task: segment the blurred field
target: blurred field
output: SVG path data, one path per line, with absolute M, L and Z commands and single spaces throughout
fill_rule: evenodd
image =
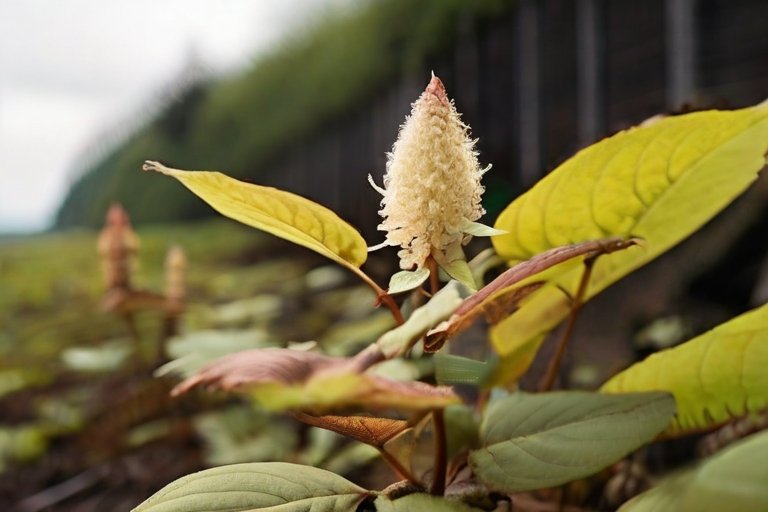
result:
M 1 240 L 0 246 L 0 510 L 128 510 L 168 481 L 211 464 L 278 459 L 302 461 L 347 471 L 369 460 L 372 455 L 354 444 L 339 452 L 335 435 L 300 433 L 295 425 L 272 419 L 237 400 L 217 398 L 170 400 L 167 393 L 178 377 L 152 375 L 162 362 L 181 357 L 185 363 L 174 367 L 181 372 L 223 353 L 262 346 L 283 346 L 292 341 L 318 340 L 329 353 L 345 353 L 354 348 L 348 342 L 367 343 L 392 324 L 388 314 L 374 310 L 372 294 L 343 271 L 310 252 L 224 219 L 199 223 L 159 225 L 137 230 L 142 245 L 133 278 L 135 288 L 162 291 L 164 254 L 172 245 L 181 245 L 187 253 L 187 309 L 179 324 L 180 336 L 162 341 L 163 315 L 156 311 L 141 312 L 136 319 L 137 335 L 133 337 L 124 320 L 99 308 L 104 286 L 94 232 L 69 232 Z M 167 349 L 158 357 L 159 345 Z

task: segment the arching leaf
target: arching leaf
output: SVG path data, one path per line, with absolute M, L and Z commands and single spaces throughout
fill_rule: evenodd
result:
M 593 296 L 623 276 L 653 259 L 694 232 L 745 190 L 765 164 L 765 155 L 768 148 L 768 105 L 763 105 L 732 111 L 709 111 L 665 118 L 650 125 L 633 128 L 601 141 L 579 152 L 514 201 L 498 218 L 495 226 L 510 233 L 492 238 L 495 248 L 502 257 L 510 261 L 524 260 L 553 247 L 610 236 L 635 236 L 645 240 L 644 250 L 630 250 L 600 258 L 593 269 L 587 298 Z M 574 293 L 581 271 L 578 265 L 566 263 L 549 274 L 550 284 L 534 294 L 523 308 L 492 329 L 492 343 L 503 358 L 514 359 L 517 352 L 530 352 L 540 344 L 542 334 L 556 326 L 568 313 L 569 299 L 557 286 Z M 510 378 L 520 377 L 517 371 Z
M 266 510 L 274 512 L 297 512 L 309 510 L 320 512 L 332 512 L 340 510 L 354 510 L 356 506 L 372 493 L 333 473 L 309 466 L 275 462 L 271 463 L 251 463 L 230 465 L 206 470 L 186 476 L 166 486 L 133 510 L 133 512 L 231 512 Z
M 223 215 L 315 251 L 345 266 L 356 269 L 367 260 L 367 245 L 357 230 L 337 216 L 333 211 L 298 195 L 273 188 L 242 182 L 218 172 L 204 171 L 186 171 L 168 168 L 157 162 L 144 163 L 144 170 L 151 170 L 174 177 L 216 210 Z
M 668 393 L 642 393 L 610 396 L 584 392 L 557 392 L 541 394 L 518 393 L 491 403 L 481 424 L 480 439 L 482 447 L 470 453 L 469 462 L 476 476 L 492 489 L 510 493 L 556 486 L 572 480 L 590 475 L 610 465 L 651 440 L 668 425 L 674 411 L 674 401 Z
M 214 390 L 242 392 L 251 396 L 263 407 L 274 410 L 298 409 L 318 413 L 345 407 L 356 407 L 368 410 L 396 409 L 414 411 L 426 411 L 461 402 L 459 398 L 449 386 L 433 386 L 419 381 L 397 381 L 369 373 L 361 373 L 353 359 L 337 358 L 312 352 L 273 348 L 243 351 L 228 355 L 204 367 L 198 372 L 175 387 L 172 394 L 177 396 L 199 386 Z
M 719 326 L 679 346 L 656 353 L 615 376 L 602 386 L 601 391 L 608 393 L 618 393 L 644 391 L 667 391 L 674 394 L 678 407 L 676 416 L 667 433 L 676 434 L 709 428 L 733 418 L 768 407 L 768 305 L 764 305 Z

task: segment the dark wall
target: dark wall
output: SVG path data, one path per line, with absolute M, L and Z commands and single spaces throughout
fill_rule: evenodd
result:
M 657 113 L 685 108 L 736 107 L 757 103 L 768 96 L 768 40 L 763 23 L 768 19 L 768 2 L 760 0 L 524 0 L 509 15 L 489 21 L 462 19 L 456 26 L 455 44 L 449 51 L 430 60 L 421 72 L 401 77 L 380 92 L 371 103 L 347 113 L 273 162 L 274 175 L 263 177 L 272 184 L 309 196 L 331 207 L 361 227 L 370 240 L 375 237 L 379 196 L 365 184 L 368 172 L 380 183 L 385 167 L 385 157 L 412 102 L 427 83 L 431 69 L 440 76 L 479 143 L 482 164 L 493 163 L 493 170 L 486 175 L 488 218 L 493 218 L 512 198 L 582 146 Z

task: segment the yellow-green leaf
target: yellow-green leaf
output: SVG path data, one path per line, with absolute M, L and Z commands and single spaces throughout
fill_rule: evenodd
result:
M 151 170 L 174 177 L 194 193 L 223 215 L 315 251 L 345 266 L 356 269 L 367 260 L 367 247 L 365 241 L 355 228 L 344 221 L 329 209 L 298 195 L 277 189 L 238 181 L 219 172 L 203 171 L 186 171 L 168 168 L 159 163 L 147 161 L 144 165 L 144 170 Z
M 552 487 L 593 474 L 622 458 L 651 440 L 668 425 L 675 409 L 675 402 L 668 393 L 640 393 L 611 396 L 578 391 L 534 394 L 517 393 L 490 403 L 485 412 L 480 431 L 480 448 L 470 452 L 468 461 L 478 479 L 494 490 L 512 493 Z
M 317 468 L 286 463 L 269 462 L 237 464 L 209 469 L 185 476 L 167 485 L 133 510 L 133 512 L 235 512 L 265 510 L 276 512 L 296 512 L 310 510 L 321 512 L 328 512 L 340 510 L 353 510 L 372 493 L 333 473 Z
M 510 233 L 493 239 L 494 246 L 501 256 L 510 261 L 524 260 L 553 247 L 610 236 L 635 236 L 646 240 L 643 248 L 600 257 L 593 270 L 587 298 L 593 296 L 626 274 L 648 262 L 691 234 L 721 210 L 752 183 L 763 166 L 768 145 L 768 105 L 763 105 L 732 111 L 707 111 L 667 118 L 650 125 L 627 130 L 582 150 L 513 202 L 499 217 L 495 226 Z M 557 286 L 574 293 L 582 266 L 566 263 L 549 273 L 550 284 L 535 293 L 526 305 L 492 330 L 492 342 L 502 358 L 514 360 L 517 353 L 535 350 L 543 334 L 558 324 L 568 313 L 569 299 Z
M 677 413 L 666 433 L 677 434 L 708 428 L 736 417 L 768 407 L 768 312 L 768 304 L 740 316 L 713 329 L 679 346 L 656 353 L 615 376 L 602 387 L 601 391 L 609 393 L 621 393 L 643 391 L 667 391 L 674 394 L 677 405 Z
M 620 508 L 618 512 L 719 512 L 726 510 L 745 512 L 758 512 L 768 510 L 768 463 L 768 430 L 750 436 L 730 446 L 692 468 L 666 477 L 648 491 L 627 502 Z

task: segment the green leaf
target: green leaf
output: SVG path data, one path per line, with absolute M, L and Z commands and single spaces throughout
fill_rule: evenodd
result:
M 463 284 L 473 291 L 478 288 L 471 270 L 467 262 L 461 242 L 460 241 L 452 244 L 447 247 L 444 254 L 440 251 L 436 251 L 433 255 L 437 263 L 440 267 L 450 278 L 454 279 Z
M 471 448 L 478 447 L 479 423 L 475 416 L 474 408 L 466 405 L 452 405 L 445 408 L 444 413 L 444 417 L 446 429 L 446 453 L 449 460 L 462 451 Z
M 435 367 L 435 379 L 440 384 L 463 384 L 479 386 L 485 382 L 493 368 L 491 363 L 484 361 L 479 361 L 461 356 L 444 353 L 438 353 L 434 355 Z
M 656 353 L 615 376 L 602 386 L 601 391 L 611 393 L 646 391 L 667 391 L 674 394 L 677 404 L 677 415 L 666 433 L 677 434 L 709 428 L 749 412 L 756 412 L 768 407 L 768 308 L 767 304 L 729 321 L 679 346 Z
M 457 280 L 472 290 L 476 290 L 478 288 L 471 270 L 466 260 L 464 259 L 456 259 L 451 261 L 446 262 L 440 266 L 450 278 Z
M 144 165 L 144 170 L 156 171 L 176 178 L 190 190 L 223 215 L 315 251 L 349 268 L 357 269 L 367 260 L 367 245 L 357 230 L 337 216 L 333 211 L 298 195 L 273 188 L 238 181 L 219 172 L 201 171 L 186 171 L 168 168 L 157 162 L 148 161 Z
M 494 237 L 493 242 L 498 254 L 510 261 L 524 260 L 553 247 L 609 236 L 636 236 L 645 240 L 644 250 L 630 250 L 600 258 L 594 267 L 587 297 L 595 295 L 612 283 L 661 254 L 697 230 L 750 185 L 764 165 L 768 142 L 768 104 L 753 107 L 734 111 L 708 111 L 666 118 L 654 124 L 624 131 L 579 152 L 514 201 L 498 218 L 495 227 L 509 231 L 507 235 Z M 537 349 L 543 333 L 548 332 L 569 313 L 569 298 L 559 290 L 558 286 L 574 294 L 581 272 L 580 265 L 566 264 L 549 274 L 550 284 L 532 296 L 526 306 L 496 326 L 491 333 L 492 343 L 501 356 L 513 361 L 516 354 Z
M 619 510 L 623 512 L 719 512 L 726 510 L 745 512 L 760 512 L 768 510 L 768 463 L 768 432 L 762 432 L 746 438 L 730 446 L 692 469 L 671 475 L 660 482 L 657 486 L 625 503 Z
M 393 500 L 385 496 L 380 496 L 373 502 L 377 512 L 409 512 L 418 511 L 441 512 L 479 512 L 480 509 L 473 508 L 461 502 L 421 493 L 415 493 Z
M 439 291 L 423 306 L 414 311 L 405 323 L 382 335 L 377 342 L 382 352 L 389 358 L 394 357 L 411 346 L 414 341 L 419 339 L 431 328 L 440 322 L 448 318 L 463 301 L 459 283 L 452 282 Z
M 230 512 L 261 510 L 276 512 L 306 511 L 329 512 L 341 510 L 352 510 L 371 493 L 335 474 L 318 468 L 285 463 L 248 463 L 220 467 L 203 471 L 186 476 L 166 486 L 133 510 L 137 512 Z
M 404 270 L 396 273 L 391 276 L 387 292 L 391 295 L 404 292 L 417 288 L 429 278 L 430 272 L 428 268 L 423 267 L 413 271 Z
M 481 426 L 480 437 L 482 448 L 470 453 L 469 462 L 478 478 L 491 488 L 510 493 L 557 486 L 572 480 L 588 476 L 615 462 L 652 439 L 667 426 L 674 412 L 674 400 L 667 393 L 648 393 L 614 396 L 583 392 L 558 392 L 534 395 L 519 393 L 491 403 Z
M 507 234 L 507 231 L 491 227 L 478 222 L 466 221 L 463 225 L 461 229 L 462 232 L 478 237 L 482 237 L 497 236 Z

